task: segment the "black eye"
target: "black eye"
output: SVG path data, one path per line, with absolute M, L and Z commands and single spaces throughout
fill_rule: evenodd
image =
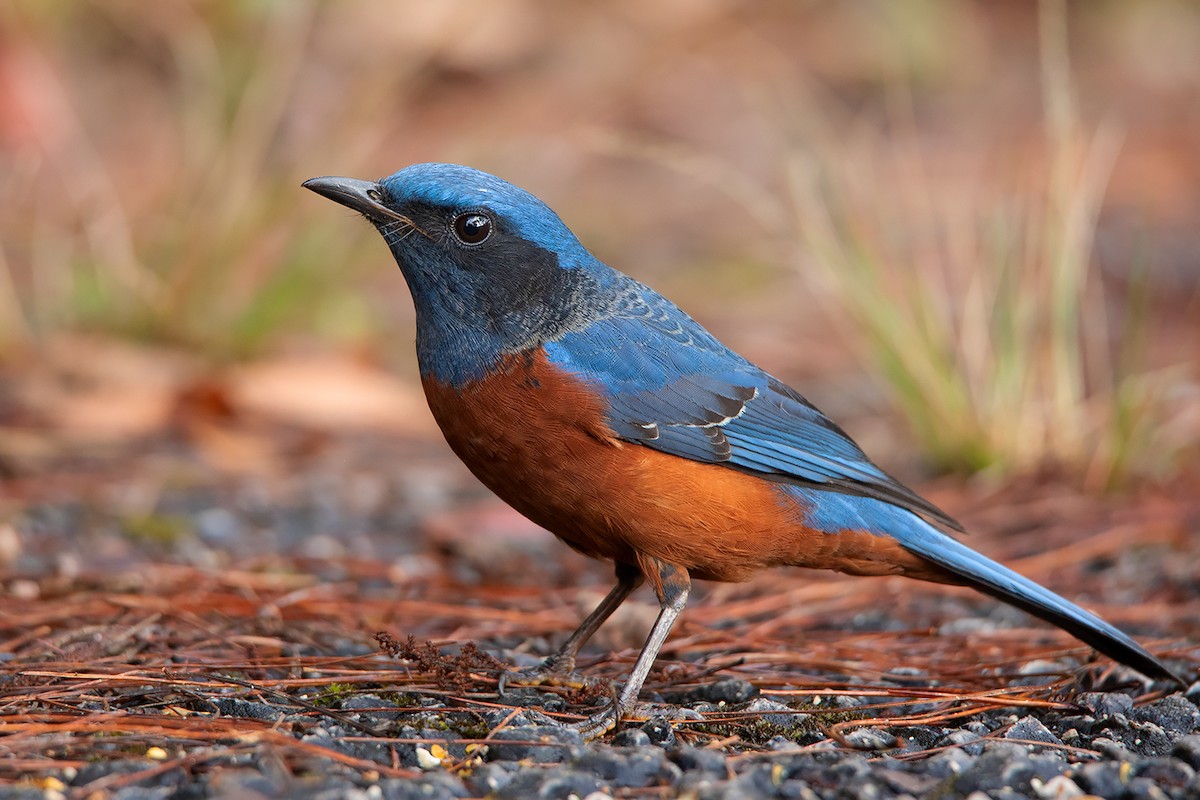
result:
M 470 212 L 458 215 L 453 222 L 453 229 L 456 236 L 462 243 L 470 245 L 480 244 L 490 236 L 492 229 L 492 222 L 486 215 L 476 212 Z

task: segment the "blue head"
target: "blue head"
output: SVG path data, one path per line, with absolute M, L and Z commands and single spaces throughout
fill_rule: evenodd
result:
M 303 185 L 364 214 L 384 236 L 410 287 L 417 314 L 417 348 L 423 374 L 455 384 L 482 377 L 505 356 L 548 342 L 602 314 L 610 301 L 606 287 L 620 276 L 591 255 L 553 211 L 533 195 L 490 174 L 459 165 L 431 163 L 412 165 L 376 183 L 342 178 L 316 178 Z

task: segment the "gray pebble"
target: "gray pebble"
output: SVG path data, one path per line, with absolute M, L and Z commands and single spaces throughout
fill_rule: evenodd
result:
M 863 728 L 852 731 L 844 737 L 849 745 L 857 749 L 866 750 L 882 750 L 894 748 L 897 744 L 896 737 L 885 731 L 874 728 Z
M 368 724 L 387 722 L 404 718 L 407 712 L 400 710 L 396 704 L 372 694 L 350 696 L 341 703 L 341 710 L 346 711 L 359 711 L 361 720 Z
M 1168 732 L 1176 734 L 1189 734 L 1200 729 L 1200 711 L 1195 704 L 1179 694 L 1174 694 L 1150 704 L 1134 709 L 1131 716 L 1134 720 L 1153 723 Z
M 1147 759 L 1136 765 L 1134 771 L 1136 776 L 1150 779 L 1158 785 L 1180 788 L 1188 786 L 1196 776 L 1196 772 L 1191 766 L 1176 758 L 1160 758 Z
M 1146 778 L 1134 778 L 1130 783 L 1125 795 L 1128 800 L 1170 800 L 1170 796 L 1161 788 L 1151 780 Z
M 1040 742 L 1051 745 L 1061 745 L 1062 741 L 1056 736 L 1039 720 L 1031 716 L 1026 716 L 1021 719 L 1005 732 L 1004 738 Z
M 452 800 L 469 796 L 470 792 L 461 780 L 453 775 L 441 771 L 430 773 L 416 780 L 402 779 L 390 779 L 379 782 L 379 787 L 385 800 Z
M 1082 797 L 1086 794 L 1073 780 L 1065 775 L 1058 775 L 1043 783 L 1039 779 L 1033 782 L 1032 787 L 1037 797 L 1043 800 L 1071 800 Z
M 925 761 L 923 766 L 929 774 L 939 778 L 947 778 L 958 775 L 966 771 L 974 762 L 974 756 L 983 750 L 982 743 L 967 746 L 974 749 L 977 753 L 971 753 L 965 748 L 953 748 L 938 752 Z
M 1194 734 L 1185 736 L 1176 741 L 1171 751 L 1171 755 L 1187 764 L 1196 770 L 1200 770 L 1200 734 Z
M 756 697 L 741 710 L 747 713 L 760 714 L 762 721 L 785 729 L 789 729 L 799 724 L 809 716 L 805 714 L 798 714 L 788 706 L 765 697 Z
M 594 792 L 608 792 L 608 787 L 596 776 L 562 767 L 548 770 L 523 769 L 516 774 L 512 780 L 492 795 L 495 800 L 561 800 L 573 795 L 580 798 L 586 797 Z
M 946 736 L 942 743 L 956 745 L 962 749 L 962 751 L 974 756 L 981 754 L 984 749 L 984 744 L 979 734 L 963 729 L 953 731 Z
M 651 745 L 651 741 L 648 735 L 640 728 L 626 728 L 614 735 L 612 742 L 614 746 L 621 747 L 645 747 Z
M 634 788 L 658 785 L 673 785 L 681 778 L 681 769 L 669 760 L 664 752 L 657 748 L 634 749 L 596 748 L 579 754 L 571 759 L 570 766 L 580 771 L 597 775 L 607 783 L 617 787 Z
M 943 735 L 942 730 L 928 726 L 904 726 L 889 728 L 889 732 L 897 738 L 897 743 L 907 751 L 916 751 L 925 750 L 936 745 Z
M 533 726 L 518 728 L 506 728 L 493 732 L 488 754 L 489 759 L 495 761 L 514 761 L 529 760 L 535 763 L 555 763 L 563 761 L 568 756 L 570 747 L 583 745 L 583 740 L 579 733 L 572 729 L 559 726 Z
M 675 745 L 677 740 L 673 727 L 665 716 L 657 715 L 652 717 L 641 726 L 641 730 L 646 733 L 651 743 L 665 748 Z
M 736 704 L 745 702 L 758 694 L 758 688 L 748 681 L 730 678 L 717 681 L 700 687 L 689 693 L 689 697 L 696 700 L 718 703 Z
M 220 714 L 231 717 L 275 721 L 284 716 L 286 712 L 278 706 L 232 698 L 208 698 Z
M 1104 692 L 1092 692 L 1075 695 L 1074 703 L 1088 709 L 1096 718 L 1109 717 L 1119 714 L 1127 718 L 1133 711 L 1133 699 L 1128 695 L 1120 693 Z
M 1116 798 L 1123 794 L 1127 786 L 1119 763 L 1109 761 L 1105 762 L 1089 763 L 1076 768 L 1073 780 L 1086 792 L 1092 795 L 1105 798 Z
M 517 762 L 506 761 L 485 763 L 473 769 L 467 777 L 467 782 L 472 794 L 479 796 L 490 796 L 509 784 L 522 767 Z
M 722 776 L 726 775 L 726 766 L 725 755 L 718 751 L 683 745 L 668 751 L 667 755 L 684 773 L 701 772 L 713 775 Z
M 1101 753 L 1106 758 L 1117 761 L 1123 761 L 1130 760 L 1133 754 L 1120 743 L 1106 737 L 1097 737 L 1091 741 L 1091 749 Z

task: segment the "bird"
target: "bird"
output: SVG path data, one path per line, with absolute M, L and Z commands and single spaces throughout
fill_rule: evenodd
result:
M 843 430 L 794 389 L 732 350 L 667 298 L 595 257 L 550 207 L 525 190 L 491 174 L 462 165 L 421 162 L 376 181 L 337 177 L 314 177 L 301 185 L 364 216 L 382 234 L 414 299 L 419 376 L 431 410 L 449 446 L 482 483 L 519 512 L 582 554 L 614 563 L 616 584 L 569 638 L 539 667 L 516 676 L 531 684 L 571 678 L 581 646 L 643 582 L 654 588 L 660 606 L 657 617 L 618 698 L 576 725 L 586 739 L 601 737 L 634 711 L 645 679 L 689 597 L 692 579 L 739 583 L 770 567 L 799 566 L 865 576 L 898 575 L 938 583 L 970 586 L 1043 619 L 1147 677 L 1183 684 L 1167 666 L 1117 627 L 960 542 L 961 524 L 875 465 Z

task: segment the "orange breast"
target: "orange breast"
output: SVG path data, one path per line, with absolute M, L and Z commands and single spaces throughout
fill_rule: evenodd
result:
M 422 381 L 431 409 L 452 449 L 484 484 L 520 512 L 587 556 L 634 564 L 638 552 L 687 568 L 694 577 L 722 581 L 743 581 L 761 568 L 783 564 L 833 569 L 858 574 L 903 574 L 933 580 L 946 579 L 933 565 L 903 550 L 890 538 L 857 531 L 822 533 L 804 525 L 804 509 L 777 484 L 717 465 L 704 464 L 617 439 L 605 422 L 604 401 L 588 383 L 551 365 L 540 350 L 509 358 L 496 373 L 458 390 L 429 378 Z

